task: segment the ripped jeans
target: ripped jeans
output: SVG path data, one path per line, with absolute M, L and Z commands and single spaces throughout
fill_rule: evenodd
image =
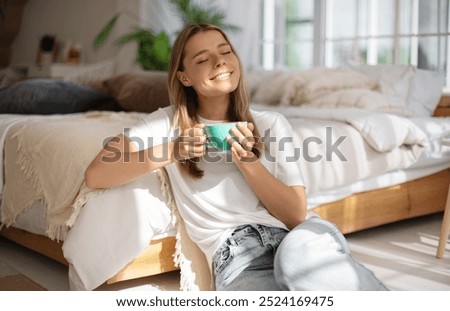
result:
M 215 277 L 216 290 L 250 290 L 265 291 L 288 290 L 318 290 L 322 291 L 335 290 L 388 290 L 376 277 L 373 273 L 353 258 L 344 237 L 333 224 L 316 216 L 309 218 L 290 231 L 279 228 L 256 225 L 244 225 L 238 227 L 213 256 L 213 269 Z

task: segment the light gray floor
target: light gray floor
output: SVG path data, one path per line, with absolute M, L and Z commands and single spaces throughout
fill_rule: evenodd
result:
M 347 236 L 348 241 L 354 257 L 367 266 L 392 290 L 406 290 L 431 291 L 450 290 L 450 246 L 448 242 L 444 258 L 439 260 L 435 256 L 442 218 L 442 214 L 433 215 L 414 219 L 380 227 L 353 234 Z M 0 277 L 16 271 L 25 275 L 32 280 L 48 290 L 69 290 L 66 267 L 4 239 L 0 237 Z M 166 274 L 114 284 L 109 286 L 103 285 L 98 290 L 178 290 L 179 284 L 179 272 L 174 272 Z

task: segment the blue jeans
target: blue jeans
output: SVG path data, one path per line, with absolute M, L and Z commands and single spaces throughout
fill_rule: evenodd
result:
M 309 218 L 289 232 L 284 229 L 259 225 L 245 225 L 238 227 L 213 256 L 213 266 L 216 286 L 216 290 L 257 290 L 262 291 L 285 290 L 388 290 L 376 277 L 372 272 L 356 261 L 351 255 L 344 237 L 333 224 L 318 217 L 314 216 Z

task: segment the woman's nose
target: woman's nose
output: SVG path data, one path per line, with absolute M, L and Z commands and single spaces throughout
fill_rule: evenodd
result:
M 225 59 L 222 57 L 218 57 L 216 63 L 216 68 L 220 67 L 221 66 L 225 65 Z

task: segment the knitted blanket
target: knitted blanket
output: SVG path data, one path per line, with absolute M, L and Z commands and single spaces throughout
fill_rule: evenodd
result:
M 80 209 L 90 197 L 99 193 L 99 191 L 90 189 L 84 185 L 84 171 L 101 149 L 104 143 L 141 119 L 143 115 L 139 113 L 107 112 L 89 112 L 80 114 L 43 116 L 38 116 L 25 123 L 14 124 L 9 131 L 5 140 L 4 154 L 5 160 L 5 181 L 2 200 L 2 223 L 7 226 L 13 224 L 17 216 L 28 208 L 37 200 L 42 200 L 46 209 L 47 229 L 48 236 L 53 239 L 63 239 L 67 231 L 75 221 Z

